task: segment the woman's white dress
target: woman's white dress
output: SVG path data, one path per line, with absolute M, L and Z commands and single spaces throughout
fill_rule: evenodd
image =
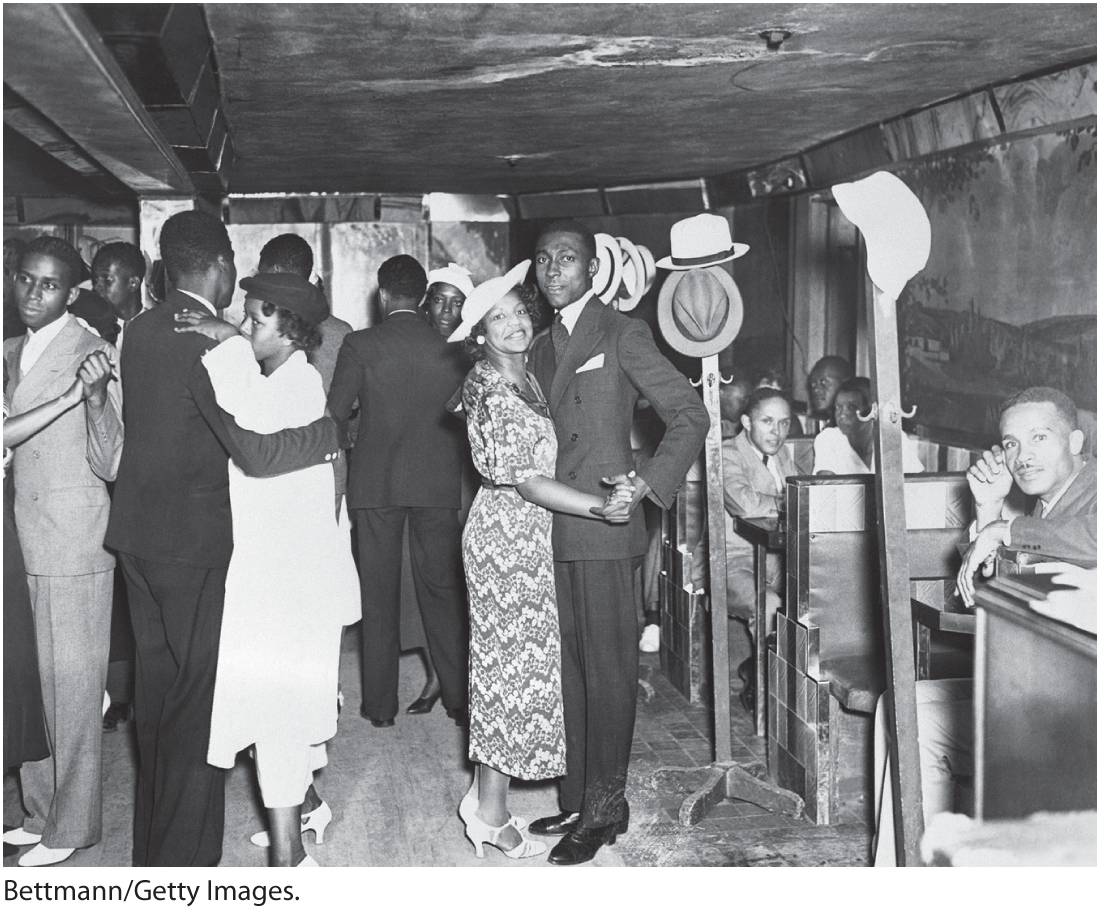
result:
M 874 472 L 874 454 L 869 468 L 852 447 L 847 438 L 838 427 L 830 427 L 821 431 L 814 439 L 814 473 L 829 471 L 835 474 L 868 474 Z M 916 439 L 907 435 L 903 437 L 903 473 L 921 473 L 925 470 L 918 456 L 919 445 Z
M 342 627 L 360 619 L 359 583 L 347 526 L 336 521 L 333 467 L 327 463 L 271 478 L 251 478 L 229 463 L 234 549 L 228 572 L 207 761 L 218 767 L 233 767 L 237 752 L 259 741 L 323 743 L 336 733 L 339 660 Z M 266 434 L 309 424 L 323 415 L 326 402 L 320 375 L 298 350 L 270 376 L 263 376 L 247 339 L 235 336 L 209 351 L 203 359 L 220 406 L 243 428 Z

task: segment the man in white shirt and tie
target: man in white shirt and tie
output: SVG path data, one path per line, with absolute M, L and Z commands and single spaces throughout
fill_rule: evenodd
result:
M 790 403 L 780 390 L 762 387 L 751 394 L 740 418 L 742 432 L 722 443 L 726 534 L 727 584 L 727 611 L 729 616 L 744 620 L 748 626 L 750 638 L 770 632 L 780 605 L 783 573 L 783 559 L 780 553 L 768 553 L 766 571 L 766 612 L 768 629 L 756 630 L 755 599 L 754 546 L 736 532 L 734 517 L 774 517 L 781 511 L 784 500 L 786 478 L 797 471 L 784 445 L 790 429 L 791 417 Z M 741 701 L 751 711 L 754 674 L 753 660 L 750 656 L 737 670 L 745 684 Z

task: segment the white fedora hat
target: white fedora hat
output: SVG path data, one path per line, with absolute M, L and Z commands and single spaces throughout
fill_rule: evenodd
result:
M 700 358 L 715 354 L 727 347 L 736 337 L 743 321 L 743 307 L 741 295 L 733 279 L 725 270 L 718 267 L 710 267 L 677 272 L 669 276 L 662 287 L 658 302 L 658 324 L 665 339 L 671 347 L 685 355 Z
M 719 215 L 703 213 L 674 223 L 670 232 L 670 242 L 671 254 L 656 263 L 658 267 L 674 270 L 702 268 L 726 262 L 744 255 L 750 249 L 747 244 L 733 243 L 728 220 Z
M 654 256 L 647 246 L 638 244 L 637 249 L 641 253 L 645 266 L 645 282 L 643 295 L 648 293 L 652 287 L 656 277 L 656 264 Z
M 622 252 L 614 237 L 605 233 L 596 233 L 594 236 L 597 248 L 598 269 L 592 284 L 594 294 L 605 304 L 610 304 L 618 293 L 622 276 Z
M 489 279 L 476 287 L 466 298 L 461 310 L 461 321 L 459 325 L 447 340 L 451 342 L 462 341 L 468 337 L 472 328 L 502 299 L 515 287 L 524 281 L 532 261 L 528 259 L 518 264 L 503 276 Z
M 623 274 L 622 285 L 616 305 L 619 311 L 623 312 L 633 310 L 638 304 L 646 291 L 645 261 L 638 247 L 625 237 L 616 238 L 623 254 Z

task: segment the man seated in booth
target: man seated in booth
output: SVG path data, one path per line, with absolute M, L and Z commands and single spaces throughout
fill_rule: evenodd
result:
M 968 607 L 974 604 L 974 577 L 980 568 L 988 576 L 998 555 L 1015 556 L 1017 564 L 1055 561 L 1094 569 L 1097 563 L 1097 463 L 1083 454 L 1084 436 L 1077 423 L 1077 409 L 1065 393 L 1046 387 L 1033 387 L 1012 396 L 1002 404 L 1000 423 L 1001 444 L 988 449 L 966 474 L 975 505 L 976 519 L 971 528 L 972 542 L 957 577 L 959 593 Z M 970 679 L 923 680 L 916 683 L 917 717 L 924 817 L 926 825 L 935 814 L 953 809 L 955 778 L 973 775 L 973 692 Z M 888 772 L 885 702 L 880 698 L 875 717 L 876 801 L 879 807 L 875 865 L 893 865 L 895 858 L 892 785 Z M 1028 498 L 1027 514 L 1010 519 L 1003 517 L 1005 502 L 1015 484 Z
M 845 358 L 834 355 L 826 355 L 818 360 L 812 368 L 807 381 L 809 394 L 809 410 L 808 419 L 816 420 L 817 424 L 815 428 L 807 426 L 807 431 L 834 426 L 834 403 L 841 384 L 855 375 L 851 366 Z
M 790 403 L 781 391 L 766 387 L 755 390 L 749 397 L 740 418 L 743 432 L 722 443 L 724 489 L 727 586 L 727 613 L 747 622 L 751 639 L 758 634 L 769 635 L 781 602 L 783 567 L 781 553 L 768 553 L 766 569 L 766 607 L 767 629 L 756 630 L 756 598 L 753 545 L 736 532 L 734 517 L 775 517 L 783 508 L 786 477 L 798 473 L 785 446 L 791 423 Z M 742 706 L 752 713 L 755 702 L 755 660 L 751 656 L 737 668 L 744 685 L 741 695 Z

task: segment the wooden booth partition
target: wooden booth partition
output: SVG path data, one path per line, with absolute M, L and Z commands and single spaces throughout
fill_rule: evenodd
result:
M 843 799 L 872 791 L 871 766 L 872 720 L 878 698 L 885 688 L 885 660 L 876 537 L 873 476 L 790 477 L 787 486 L 787 567 L 785 609 L 778 613 L 776 642 L 768 656 L 768 768 L 778 784 L 804 797 L 807 816 L 819 824 L 836 824 Z M 964 473 L 911 475 L 905 478 L 911 597 L 935 612 L 954 609 L 950 598 L 969 519 L 970 499 Z

